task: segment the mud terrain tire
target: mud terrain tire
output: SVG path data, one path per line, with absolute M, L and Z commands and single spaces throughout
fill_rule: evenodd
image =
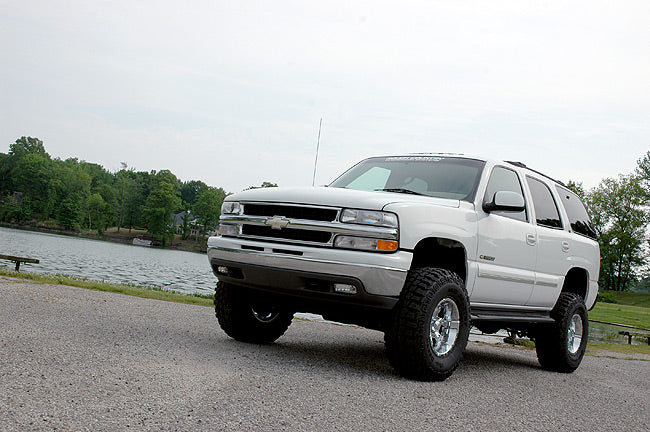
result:
M 463 282 L 456 274 L 448 270 L 435 268 L 421 268 L 410 271 L 403 290 L 394 312 L 390 326 L 385 335 L 387 355 L 392 366 L 404 377 L 425 381 L 442 381 L 451 375 L 458 365 L 462 354 L 467 344 L 470 326 L 470 308 Z
M 581 297 L 573 293 L 566 292 L 561 294 L 554 308 L 551 313 L 551 317 L 555 320 L 555 323 L 547 326 L 541 326 L 536 332 L 535 339 L 537 356 L 542 368 L 552 371 L 570 373 L 577 369 L 583 359 L 588 339 L 588 317 L 586 308 Z
M 218 282 L 214 300 L 215 314 L 221 327 L 227 335 L 238 341 L 261 344 L 272 343 L 285 333 L 292 321 L 293 312 L 284 311 L 268 305 L 256 303 L 253 298 L 248 295 L 246 289 L 225 283 Z

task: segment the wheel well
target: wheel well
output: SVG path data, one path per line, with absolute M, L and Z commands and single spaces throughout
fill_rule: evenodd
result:
M 563 286 L 561 291 L 574 293 L 578 295 L 585 301 L 588 287 L 588 274 L 586 270 L 581 268 L 571 268 L 565 278 Z
M 450 270 L 456 273 L 465 283 L 467 274 L 466 263 L 466 254 L 463 244 L 457 241 L 443 238 L 427 238 L 420 241 L 414 249 L 414 255 L 411 265 L 411 269 L 426 267 L 435 267 Z

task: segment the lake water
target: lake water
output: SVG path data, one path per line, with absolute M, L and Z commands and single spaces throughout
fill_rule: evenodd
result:
M 21 264 L 21 270 L 36 273 L 58 273 L 110 282 L 149 285 L 186 293 L 213 293 L 217 281 L 208 264 L 207 254 L 144 247 L 44 233 L 18 230 L 0 227 L 0 254 L 36 258 L 40 260 L 40 264 Z M 0 260 L 0 266 L 5 265 L 12 270 L 14 265 L 11 261 Z

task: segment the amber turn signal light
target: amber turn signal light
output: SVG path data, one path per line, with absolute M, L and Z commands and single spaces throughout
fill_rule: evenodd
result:
M 383 240 L 378 240 L 377 243 L 377 250 L 384 251 L 393 251 L 397 250 L 399 244 L 395 241 Z

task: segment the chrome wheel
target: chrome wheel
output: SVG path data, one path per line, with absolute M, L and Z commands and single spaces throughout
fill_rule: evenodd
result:
M 567 347 L 570 354 L 576 354 L 580 347 L 582 341 L 583 331 L 583 324 L 581 316 L 575 313 L 572 317 L 567 330 L 568 335 L 567 342 Z
M 278 316 L 278 312 L 273 310 L 272 308 L 257 308 L 257 311 L 255 306 L 252 306 L 251 309 L 254 317 L 259 321 L 263 323 L 267 323 L 272 321 Z
M 460 326 L 460 316 L 459 309 L 456 303 L 453 299 L 447 297 L 441 300 L 435 308 L 431 318 L 429 337 L 431 347 L 434 353 L 439 356 L 447 354 L 453 347 L 457 338 Z

